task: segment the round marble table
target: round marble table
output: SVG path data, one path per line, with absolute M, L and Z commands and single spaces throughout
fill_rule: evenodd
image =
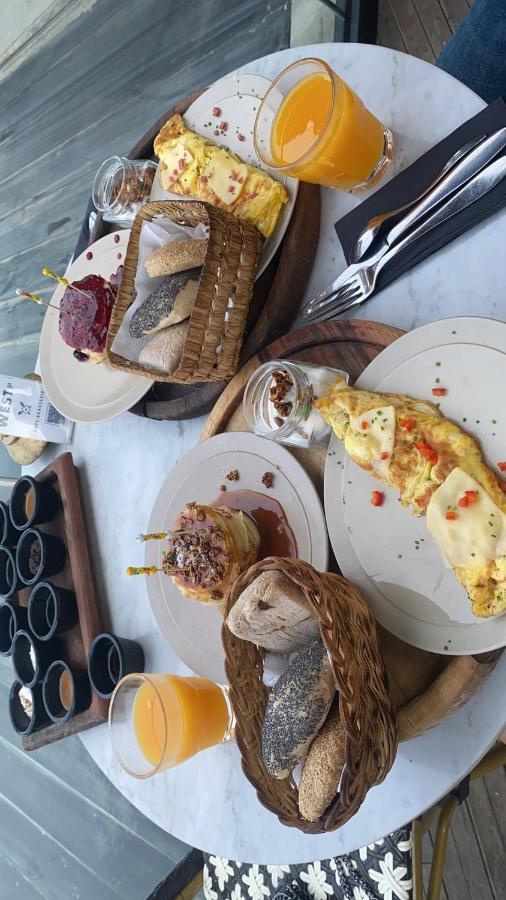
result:
M 506 722 L 505 657 L 480 692 L 446 722 L 422 736 L 400 746 L 395 764 L 384 783 L 371 790 L 359 813 L 339 831 L 323 836 L 311 837 L 285 827 L 257 801 L 254 790 L 242 775 L 238 751 L 233 744 L 211 749 L 183 765 L 144 783 L 126 776 L 113 761 L 105 725 L 83 733 L 81 739 L 100 768 L 132 803 L 160 826 L 193 846 L 236 860 L 261 863 L 299 863 L 351 851 L 393 831 L 431 806 L 468 772 L 491 745 Z M 147 671 L 187 672 L 157 628 L 142 581 L 125 577 L 126 567 L 140 555 L 134 537 L 144 529 L 161 483 L 177 459 L 197 442 L 203 421 L 159 423 L 126 415 L 101 425 L 76 427 L 71 450 L 81 473 L 100 597 L 108 625 L 121 635 L 138 639 L 146 651 Z M 326 58 L 360 94 L 375 113 L 395 131 L 397 143 L 396 169 L 405 166 L 483 107 L 483 102 L 463 85 L 431 65 L 398 52 L 374 46 L 326 44 L 291 49 L 248 64 L 242 70 L 272 76 L 295 58 L 312 55 Z M 356 314 L 409 329 L 428 321 L 458 314 L 476 314 L 505 318 L 499 299 L 506 276 L 506 262 L 496 216 L 402 277 Z M 323 193 L 321 238 L 315 267 L 307 293 L 311 297 L 341 271 L 345 263 L 332 225 L 358 200 L 326 189 Z

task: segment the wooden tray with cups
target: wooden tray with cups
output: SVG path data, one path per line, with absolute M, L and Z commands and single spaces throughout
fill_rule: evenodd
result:
M 404 642 L 377 623 L 361 592 L 339 574 L 335 558 L 330 565 L 331 573 L 320 575 L 305 562 L 272 558 L 260 561 L 237 580 L 228 599 L 226 614 L 237 620 L 257 578 L 274 573 L 284 579 L 284 594 L 299 590 L 318 622 L 320 635 L 330 663 L 331 689 L 327 696 L 322 729 L 311 732 L 312 746 L 301 773 L 298 768 L 309 746 L 302 736 L 296 748 L 283 746 L 283 734 L 291 731 L 278 722 L 278 732 L 266 739 L 273 704 L 282 707 L 287 697 L 282 675 L 270 691 L 264 670 L 266 651 L 240 629 L 223 626 L 222 636 L 233 707 L 237 718 L 237 740 L 241 752 L 243 770 L 257 792 L 260 801 L 278 816 L 282 823 L 314 834 L 339 827 L 357 811 L 369 788 L 383 780 L 393 762 L 398 741 L 406 741 L 439 724 L 466 703 L 493 671 L 502 649 L 476 655 L 449 655 L 423 650 Z M 403 333 L 393 327 L 366 321 L 340 320 L 308 326 L 279 339 L 251 359 L 227 386 L 208 419 L 200 440 L 225 432 L 250 430 L 241 405 L 246 384 L 259 366 L 272 360 L 298 361 L 348 371 L 352 384 L 370 362 Z M 323 445 L 306 448 L 288 447 L 307 471 L 322 497 L 327 448 Z M 334 758 L 333 787 L 329 795 L 322 773 L 321 760 L 328 759 Z M 307 651 L 307 645 L 290 664 L 297 685 L 297 657 Z M 318 684 L 320 701 L 326 691 Z M 313 661 L 306 673 L 319 665 Z M 273 690 L 280 694 L 270 702 Z M 268 608 L 257 603 L 256 611 Z
M 2 655 L 11 655 L 16 677 L 10 692 L 9 709 L 13 727 L 21 736 L 24 750 L 32 750 L 106 721 L 109 703 L 91 689 L 87 669 L 87 655 L 94 639 L 103 629 L 102 615 L 96 592 L 77 470 L 69 453 L 64 453 L 43 469 L 34 479 L 24 476 L 15 484 L 10 500 L 10 515 L 17 528 L 11 528 L 6 536 L 7 546 L 0 548 L 0 555 L 9 554 L 7 567 L 0 560 L 2 580 L 0 588 L 4 599 L 0 607 L 0 642 Z

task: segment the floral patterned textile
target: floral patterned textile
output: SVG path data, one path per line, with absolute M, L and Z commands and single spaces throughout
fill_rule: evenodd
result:
M 269 897 L 275 900 L 327 900 L 332 897 L 342 900 L 412 900 L 411 825 L 347 855 L 300 865 L 261 865 L 238 862 L 212 855 L 204 855 L 204 892 L 207 900 L 264 900 Z

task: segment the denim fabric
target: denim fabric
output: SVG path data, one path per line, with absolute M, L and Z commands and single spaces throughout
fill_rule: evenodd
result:
M 489 103 L 502 96 L 506 99 L 506 0 L 476 0 L 473 7 L 464 19 L 455 34 L 448 42 L 438 57 L 436 64 L 469 87 Z

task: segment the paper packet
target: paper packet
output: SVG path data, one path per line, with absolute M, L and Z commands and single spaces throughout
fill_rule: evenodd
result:
M 64 444 L 69 443 L 72 433 L 73 423 L 58 412 L 55 407 L 51 404 L 41 383 L 37 381 L 6 375 L 0 375 L 0 434 Z

